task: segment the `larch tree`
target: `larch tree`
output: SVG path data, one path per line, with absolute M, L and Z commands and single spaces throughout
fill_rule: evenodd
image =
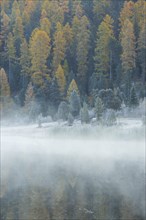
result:
M 61 95 L 65 95 L 64 94 L 66 83 L 66 79 L 65 78 L 64 71 L 61 65 L 59 65 L 57 71 L 55 73 L 55 77 L 57 81 L 58 87 L 59 85 L 59 90 L 61 94 Z
M 69 99 L 70 96 L 73 91 L 74 91 L 78 92 L 76 93 L 79 94 L 79 90 L 76 82 L 73 78 L 71 82 L 69 85 L 67 92 L 67 98 Z
M 83 11 L 82 4 L 81 0 L 74 0 L 73 2 L 72 9 L 73 15 L 78 17 L 80 19 L 83 15 Z
M 64 36 L 63 27 L 61 24 L 61 23 L 58 22 L 56 26 L 56 31 L 54 37 L 54 41 L 53 56 L 53 68 L 54 72 L 56 71 L 59 65 L 59 63 L 60 65 L 62 61 L 64 61 L 66 49 L 66 41 Z
M 125 0 L 124 5 L 120 13 L 120 18 L 119 18 L 121 29 L 124 25 L 126 19 L 127 21 L 127 19 L 133 23 L 134 21 L 134 2 L 132 1 L 126 1 Z
M 9 85 L 7 76 L 5 71 L 2 67 L 0 70 L 0 111 L 2 115 L 4 110 L 5 111 L 6 109 L 4 108 L 7 108 L 10 102 L 10 87 Z
M 48 18 L 46 17 L 42 18 L 40 20 L 40 29 L 44 31 L 50 36 L 51 23 L 50 22 Z
M 95 72 L 100 80 L 101 76 L 108 77 L 110 78 L 110 74 L 111 56 L 112 49 L 111 46 L 111 41 L 115 39 L 114 37 L 113 26 L 113 19 L 108 15 L 106 15 L 104 19 L 101 23 L 98 28 L 97 35 L 96 45 L 95 50 L 95 58 L 94 56 L 95 64 Z
M 126 73 L 130 71 L 133 71 L 135 67 L 136 53 L 136 45 L 134 31 L 133 24 L 132 24 L 129 19 L 125 20 L 124 24 L 121 30 L 121 40 L 122 52 L 121 56 L 122 66 L 124 73 Z
M 87 17 L 85 16 L 84 15 L 81 19 L 80 27 L 79 31 L 77 35 L 77 69 L 77 76 L 78 80 L 81 84 L 82 81 L 82 85 L 81 88 L 84 93 L 86 90 L 87 75 L 88 65 L 88 58 L 89 48 L 90 36 L 89 25 L 89 21 Z
M 145 24 L 146 20 L 146 1 L 144 0 L 139 0 L 135 3 L 134 8 L 134 12 L 135 12 L 134 16 L 136 17 L 136 20 L 138 24 L 139 29 L 141 29 L 143 25 L 144 22 Z
M 64 12 L 63 8 L 59 5 L 59 1 L 56 1 L 44 0 L 42 4 L 42 10 L 45 10 L 47 12 L 47 16 L 49 20 L 51 23 L 51 27 L 53 30 L 55 26 L 59 21 L 62 25 L 63 24 L 64 18 Z
M 2 10 L 1 13 L 1 26 L 0 41 L 0 47 L 2 48 L 1 52 L 3 57 L 4 56 L 5 58 L 6 54 L 6 46 L 8 34 L 10 29 L 10 24 L 9 26 L 10 22 L 10 19 L 8 15 L 6 14 L 4 10 Z
M 35 29 L 32 34 L 31 37 L 29 47 L 30 47 L 31 63 L 31 71 L 33 72 L 37 72 L 46 73 L 47 69 L 47 65 L 46 65 L 48 57 L 50 53 L 50 38 L 46 32 L 42 30 L 38 29 Z
M 10 97 L 10 89 L 7 76 L 5 71 L 2 67 L 0 70 L 0 94 L 1 100 L 5 99 L 5 97 Z
M 20 55 L 20 44 L 22 43 L 24 36 L 24 27 L 22 22 L 22 18 L 20 10 L 19 3 L 15 0 L 12 6 L 12 13 L 10 19 L 11 17 L 12 29 L 13 27 L 12 31 L 14 38 L 14 43 L 16 50 L 16 54 L 18 58 Z

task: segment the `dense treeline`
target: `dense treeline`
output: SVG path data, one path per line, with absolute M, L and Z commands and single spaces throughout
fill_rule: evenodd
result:
M 146 48 L 146 24 L 145 20 L 146 16 L 146 4 L 145 0 L 129 1 L 120 0 L 116 1 L 112 0 L 37 0 L 2 0 L 1 5 L 1 27 L 0 42 L 1 54 L 0 65 L 1 69 L 0 74 L 1 81 L 0 85 L 1 101 L 1 109 L 13 102 L 18 105 L 27 109 L 32 109 L 32 104 L 36 112 L 42 113 L 45 115 L 58 108 L 60 102 L 74 102 L 79 98 L 82 107 L 85 102 L 92 107 L 96 105 L 97 97 L 101 99 L 107 109 L 108 102 L 104 103 L 105 99 L 112 101 L 109 107 L 116 110 L 120 109 L 122 102 L 126 105 L 137 105 L 139 99 L 145 98 L 145 84 L 146 80 L 145 76 L 146 70 L 145 60 Z M 33 103 L 38 103 L 35 107 Z

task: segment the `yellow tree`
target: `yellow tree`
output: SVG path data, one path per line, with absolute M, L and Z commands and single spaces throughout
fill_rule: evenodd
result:
M 64 20 L 64 13 L 63 8 L 59 5 L 59 1 L 45 0 L 44 0 L 42 4 L 42 10 L 45 10 L 47 12 L 47 16 L 49 20 L 51 23 L 52 27 L 58 23 L 56 22 L 60 22 L 62 24 Z
M 32 0 L 25 0 L 24 9 L 22 13 L 23 23 L 25 24 L 29 24 L 32 13 L 36 10 L 37 5 L 37 1 L 35 0 L 36 1 Z
M 16 50 L 16 56 L 19 57 L 20 57 L 20 45 L 22 42 L 24 37 L 24 33 L 22 19 L 20 10 L 19 3 L 15 0 L 12 6 L 12 13 L 10 19 L 11 17 L 11 21 L 10 23 L 12 26 L 12 31 L 14 38 L 14 43 Z
M 119 18 L 121 30 L 120 34 L 120 38 L 121 38 L 123 26 L 124 26 L 125 22 L 127 19 L 134 24 L 134 2 L 130 1 L 126 1 L 125 0 L 124 5 L 120 13 L 120 18 Z
M 58 22 L 56 28 L 55 36 L 54 37 L 54 41 L 53 56 L 53 69 L 55 73 L 59 65 L 63 61 L 65 57 L 66 47 L 66 41 L 64 36 L 63 27 L 61 24 L 61 23 Z
M 94 56 L 95 64 L 95 71 L 97 75 L 97 76 L 101 77 L 102 76 L 108 76 L 108 75 L 110 72 L 110 62 L 111 50 L 112 50 L 110 46 L 111 45 L 111 41 L 114 40 L 113 23 L 113 19 L 108 15 L 106 15 L 104 19 L 101 23 L 98 28 L 97 34 L 97 38 L 95 52 L 95 58 Z
M 29 48 L 30 46 L 31 63 L 31 68 L 32 72 L 40 72 L 45 73 L 47 69 L 47 64 L 46 66 L 47 59 L 50 53 L 50 38 L 46 32 L 42 30 L 38 29 L 35 29 L 32 34 L 31 36 L 30 43 Z
M 59 65 L 56 72 L 55 73 L 55 77 L 57 81 L 58 87 L 59 85 L 59 90 L 62 96 L 64 94 L 66 83 L 65 74 L 64 76 L 64 71 L 61 65 Z
M 73 91 L 74 91 L 78 92 L 76 93 L 79 94 L 79 90 L 76 82 L 73 78 L 71 82 L 69 85 L 67 92 L 67 98 L 68 100 L 70 96 Z
M 2 67 L 0 70 L 0 96 L 2 101 L 5 97 L 10 97 L 10 89 L 6 73 L 4 69 Z
M 142 28 L 144 22 L 145 24 L 146 20 L 146 1 L 144 0 L 139 0 L 135 3 L 134 7 L 135 11 L 134 9 L 135 15 L 134 13 L 135 17 L 136 21 L 137 21 L 139 29 L 140 28 Z
M 122 65 L 124 73 L 126 73 L 130 71 L 133 71 L 135 67 L 136 52 L 135 48 L 136 49 L 134 30 L 132 22 L 131 23 L 129 19 L 125 20 L 124 24 L 121 30 L 121 39 L 122 53 L 121 55 Z
M 134 14 L 134 2 L 132 1 L 126 1 L 125 0 L 124 5 L 121 11 L 119 21 L 120 19 L 120 25 L 123 26 L 125 22 L 126 19 L 131 20 L 129 21 L 133 22 Z
M 0 111 L 2 115 L 4 113 L 2 112 L 9 109 L 5 109 L 11 107 L 9 106 L 10 102 L 10 88 L 7 77 L 5 70 L 2 67 L 0 70 Z
M 0 46 L 1 46 L 5 47 L 6 45 L 6 41 L 7 37 L 10 27 L 9 22 L 10 24 L 10 19 L 8 15 L 6 14 L 4 10 L 2 10 L 1 13 L 1 26 L 0 41 Z M 2 52 L 4 50 L 3 48 Z
M 10 28 L 10 19 L 8 15 L 6 14 L 4 10 L 2 10 L 1 13 L 1 24 L 0 39 L 0 44 L 1 58 L 1 62 L 4 62 L 7 57 L 7 41 L 8 35 Z
M 44 31 L 50 36 L 51 23 L 50 22 L 48 18 L 46 17 L 42 18 L 41 17 L 40 24 L 40 29 Z

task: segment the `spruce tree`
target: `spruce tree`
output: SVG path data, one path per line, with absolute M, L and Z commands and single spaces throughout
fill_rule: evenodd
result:
M 104 124 L 108 126 L 112 126 L 116 124 L 116 115 L 114 110 L 110 109 L 108 109 L 105 115 L 104 122 Z
M 135 108 L 139 105 L 139 101 L 135 90 L 135 87 L 133 86 L 130 91 L 130 95 L 129 106 L 133 108 Z
M 80 100 L 79 96 L 75 90 L 71 93 L 69 100 L 69 104 L 70 110 L 71 113 L 74 117 L 79 115 L 80 109 Z
M 96 117 L 97 121 L 101 121 L 103 115 L 104 107 L 103 103 L 101 99 L 102 98 L 97 97 L 95 103 L 95 109 Z
M 83 123 L 88 124 L 90 121 L 88 109 L 88 107 L 86 103 L 84 101 L 83 106 L 83 108 L 81 108 L 80 115 L 81 119 L 81 123 L 82 123 L 85 124 Z
M 71 126 L 73 125 L 74 119 L 73 115 L 70 113 L 69 112 L 68 119 L 68 125 Z
M 58 112 L 57 116 L 58 114 L 58 119 L 61 119 L 65 121 L 68 119 L 69 109 L 69 108 L 68 104 L 64 101 L 62 101 L 59 106 L 58 108 Z

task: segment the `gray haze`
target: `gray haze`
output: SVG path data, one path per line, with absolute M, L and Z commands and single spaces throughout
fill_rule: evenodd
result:
M 63 176 L 69 183 L 71 185 L 79 179 L 81 181 L 89 181 L 91 185 L 91 190 L 94 185 L 97 185 L 99 189 L 104 190 L 109 193 L 117 194 L 123 196 L 128 200 L 132 201 L 133 205 L 133 210 L 136 214 L 144 216 L 145 214 L 145 144 L 144 127 L 125 129 L 113 127 L 111 128 L 91 128 L 90 126 L 86 126 L 78 128 L 78 132 L 74 131 L 77 129 L 66 127 L 45 127 L 40 129 L 35 126 L 19 126 L 15 127 L 1 127 L 1 198 L 7 192 L 8 192 L 31 185 L 45 187 L 49 185 L 50 188 L 60 183 L 60 177 Z

